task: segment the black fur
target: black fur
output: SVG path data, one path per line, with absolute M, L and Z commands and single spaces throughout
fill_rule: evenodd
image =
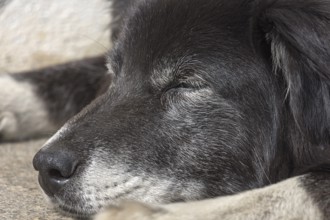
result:
M 107 169 L 124 162 L 128 172 L 138 176 L 142 173 L 177 180 L 176 188 L 168 188 L 168 198 L 161 202 L 188 200 L 177 192 L 178 188 L 182 190 L 192 181 L 202 184 L 194 199 L 200 199 L 231 194 L 271 184 L 296 175 L 312 166 L 330 163 L 329 129 L 330 123 L 329 89 L 330 77 L 329 69 L 330 55 L 330 2 L 320 0 L 263 0 L 232 0 L 228 1 L 210 0 L 162 0 L 130 1 L 116 0 L 114 4 L 115 23 L 113 37 L 115 44 L 108 57 L 111 85 L 109 90 L 67 123 L 68 130 L 38 153 L 34 160 L 34 165 L 40 172 L 41 183 L 49 195 L 56 194 L 57 198 L 65 198 L 66 205 L 59 206 L 68 212 L 88 215 L 98 210 L 82 199 L 76 188 L 80 184 L 82 173 L 90 166 L 91 155 L 96 152 L 102 152 L 97 159 Z M 59 178 L 49 174 L 49 157 L 56 157 L 58 150 L 79 159 L 74 174 L 65 177 L 65 190 L 54 191 L 46 186 L 49 178 Z M 318 201 L 325 201 L 324 191 L 317 189 L 318 176 L 309 170 L 312 177 L 305 184 Z M 324 181 L 320 183 L 326 190 L 330 187 L 328 174 L 323 170 Z M 323 210 L 330 210 L 329 203 L 325 203 Z M 100 207 L 107 204 L 102 200 Z M 101 191 L 106 188 L 96 188 Z
M 329 162 L 330 122 L 330 104 L 329 91 L 330 76 L 328 68 L 330 64 L 330 52 L 329 48 L 330 42 L 329 36 L 330 32 L 330 2 L 326 1 L 276 1 L 270 9 L 266 10 L 265 16 L 273 25 L 273 29 L 267 34 L 267 38 L 271 45 L 273 52 L 273 57 L 274 67 L 285 77 L 287 86 L 288 102 L 294 123 L 290 136 L 292 144 L 293 152 L 295 156 L 296 166 L 305 165 L 311 162 L 312 164 L 316 161 L 323 162 Z

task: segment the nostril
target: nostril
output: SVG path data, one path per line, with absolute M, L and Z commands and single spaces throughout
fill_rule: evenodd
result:
M 48 173 L 49 177 L 57 180 L 61 180 L 60 181 L 68 179 L 70 176 L 67 176 L 67 177 L 62 174 L 61 173 L 61 172 L 55 169 L 50 169 Z
M 72 177 L 74 174 L 76 170 L 77 166 L 77 161 L 73 160 L 70 160 L 67 158 L 63 159 L 59 159 L 52 161 L 43 168 L 45 170 L 41 170 L 41 174 L 42 173 L 44 172 L 50 179 L 58 180 L 56 181 L 66 180 Z

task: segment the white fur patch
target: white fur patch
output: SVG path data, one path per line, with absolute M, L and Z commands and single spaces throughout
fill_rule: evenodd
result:
M 41 100 L 34 93 L 32 85 L 26 82 L 18 82 L 9 76 L 7 75 L 0 75 L 0 132 L 2 140 L 15 140 L 42 135 L 51 134 L 57 129 L 49 120 L 47 112 Z
M 322 219 L 322 214 L 312 199 L 300 185 L 299 178 L 293 178 L 283 182 L 261 189 L 252 190 L 237 195 L 186 203 L 179 203 L 154 207 L 150 207 L 142 205 L 137 205 L 125 204 L 121 207 L 117 208 L 111 208 L 97 216 L 95 220 L 129 220 L 133 219 L 138 220 L 218 220 L 254 220 L 258 219 L 277 220 L 286 219 L 315 220 Z
M 176 217 L 172 219 L 191 220 L 195 219 L 214 220 L 218 219 L 227 220 L 246 220 L 265 219 L 269 220 L 282 219 L 311 219 L 322 219 L 322 213 L 314 202 L 313 200 L 301 186 L 299 178 L 294 178 L 260 189 L 252 190 L 247 192 L 232 196 L 189 203 L 191 204 L 174 204 L 166 207 L 170 214 Z M 193 210 L 193 212 L 187 210 Z

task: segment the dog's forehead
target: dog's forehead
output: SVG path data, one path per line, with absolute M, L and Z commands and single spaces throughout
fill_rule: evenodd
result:
M 240 39 L 249 26 L 250 11 L 250 7 L 245 0 L 226 1 L 222 0 L 179 0 L 145 0 L 136 5 L 126 20 L 122 37 L 125 45 L 130 50 L 136 49 L 138 54 L 148 50 L 148 55 L 154 57 L 176 49 L 178 54 L 183 50 L 195 48 L 207 48 L 209 43 L 216 42 L 225 42 L 231 39 L 235 40 Z
M 227 1 L 215 0 L 206 1 L 198 0 L 173 0 L 163 1 L 157 0 L 149 1 L 142 1 L 136 5 L 127 19 L 117 44 L 122 62 L 125 69 L 124 72 L 137 74 L 137 72 L 154 76 L 159 81 L 155 84 L 160 84 L 173 78 L 173 74 L 184 73 L 193 69 L 197 73 L 199 69 L 204 68 L 201 64 L 203 59 L 210 61 L 210 57 L 221 56 L 226 57 L 234 51 L 239 42 L 246 31 L 247 23 L 247 19 L 243 16 L 237 16 L 237 12 L 243 13 L 238 7 L 243 7 L 242 1 L 234 1 L 231 3 Z

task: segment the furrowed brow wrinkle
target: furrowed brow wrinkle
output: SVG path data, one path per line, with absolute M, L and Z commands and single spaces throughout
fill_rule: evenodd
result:
M 205 86 L 207 85 L 207 81 L 199 74 L 195 72 L 197 71 L 191 70 L 185 70 L 181 76 L 179 76 L 179 80 L 183 81 L 184 82 L 188 82 L 192 84 L 192 85 L 201 86 Z

